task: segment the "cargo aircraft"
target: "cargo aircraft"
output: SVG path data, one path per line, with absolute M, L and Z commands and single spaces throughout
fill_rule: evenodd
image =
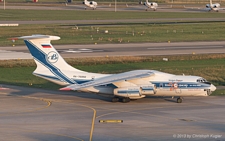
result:
M 97 7 L 97 2 L 93 1 L 90 1 L 84 0 L 83 4 L 84 4 L 88 7 L 93 8 L 94 11 Z M 86 6 L 85 9 L 86 11 Z
M 159 5 L 155 2 L 148 2 L 148 0 L 146 0 L 146 3 L 145 1 L 143 5 L 147 7 L 146 10 L 146 12 L 149 8 L 154 10 L 155 12 L 157 10 L 158 6 Z
M 181 103 L 183 97 L 190 96 L 209 96 L 212 92 L 216 90 L 215 86 L 203 78 L 199 76 L 194 76 L 176 75 L 162 72 L 154 70 L 136 70 L 115 74 L 103 74 L 86 72 L 75 68 L 66 63 L 65 61 L 51 44 L 51 40 L 58 40 L 61 38 L 57 36 L 43 35 L 33 35 L 29 36 L 16 37 L 18 39 L 23 39 L 25 43 L 33 57 L 37 67 L 33 74 L 37 76 L 45 79 L 57 84 L 65 86 L 59 90 L 70 90 L 96 93 L 107 94 L 112 96 L 112 102 L 116 102 L 120 100 L 125 103 L 130 101 L 132 99 L 138 99 L 143 98 L 147 96 L 170 96 L 172 97 L 177 96 L 177 103 Z

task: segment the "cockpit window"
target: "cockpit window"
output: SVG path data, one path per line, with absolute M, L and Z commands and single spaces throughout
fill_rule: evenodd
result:
M 197 82 L 201 83 L 210 84 L 211 84 L 211 83 L 207 81 L 207 80 L 203 78 L 199 78 L 198 80 L 197 78 Z
M 197 82 L 201 82 L 202 83 L 207 82 L 207 80 L 203 78 L 199 78 L 198 80 L 197 78 Z

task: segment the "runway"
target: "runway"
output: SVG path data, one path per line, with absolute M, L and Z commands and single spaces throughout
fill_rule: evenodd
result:
M 158 19 L 123 19 L 105 20 L 58 20 L 40 21 L 0 21 L 0 24 L 17 24 L 21 25 L 32 24 L 74 24 L 78 26 L 87 26 L 96 25 L 100 26 L 103 25 L 112 26 L 113 24 L 117 24 L 117 26 L 119 22 L 121 24 L 124 23 L 132 23 L 137 24 L 142 23 L 155 24 L 159 23 L 164 24 L 179 24 L 179 22 L 181 23 L 185 21 L 186 23 L 197 22 L 213 22 L 211 21 L 218 22 L 224 22 L 225 20 L 225 18 L 160 18 Z
M 109 98 L 87 93 L 68 92 L 54 91 L 3 85 L 11 89 L 0 91 L 0 135 L 0 140 L 8 141 L 21 140 L 26 141 L 49 140 L 62 141 L 85 140 L 89 140 L 93 116 L 95 112 L 92 141 L 103 141 L 124 140 L 122 141 L 139 140 L 145 141 L 152 140 L 166 140 L 170 141 L 179 140 L 202 140 L 210 141 L 215 140 L 220 141 L 225 140 L 225 119 L 223 118 L 225 115 L 225 97 L 218 97 L 214 96 L 206 97 L 191 97 L 185 98 L 184 103 L 178 104 L 175 99 L 168 98 L 148 97 L 143 99 L 132 101 L 129 103 L 111 103 Z M 123 123 L 99 123 L 99 120 L 123 120 Z
M 62 56 L 64 58 L 69 58 L 90 57 L 95 57 L 118 56 L 143 56 L 166 55 L 170 55 L 193 54 L 206 54 L 221 53 L 225 53 L 225 46 L 223 41 L 219 41 L 215 42 L 187 42 L 165 43 L 135 43 L 113 44 L 100 44 L 78 45 L 53 45 L 56 49 Z M 29 52 L 26 46 L 24 45 L 25 46 L 4 47 L 0 47 L 0 60 L 17 59 L 32 59 L 32 57 Z

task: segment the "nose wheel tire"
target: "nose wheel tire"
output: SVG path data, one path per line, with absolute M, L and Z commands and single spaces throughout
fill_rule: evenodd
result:
M 178 99 L 177 97 L 177 103 L 182 103 L 183 99 L 179 97 Z

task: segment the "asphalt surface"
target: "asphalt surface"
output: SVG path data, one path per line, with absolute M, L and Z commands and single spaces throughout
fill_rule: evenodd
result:
M 8 90 L 0 90 L 0 140 L 9 141 L 21 140 L 26 141 L 62 141 L 85 140 L 89 140 L 93 117 L 95 113 L 92 141 L 109 141 L 120 140 L 127 141 L 140 140 L 144 141 L 153 140 L 165 140 L 172 141 L 189 140 L 220 141 L 225 140 L 225 113 L 225 97 L 218 97 L 214 96 L 206 97 L 189 97 L 185 98 L 183 103 L 180 104 L 176 103 L 176 99 L 167 98 L 149 97 L 133 101 L 129 103 L 111 103 L 110 98 L 87 93 L 68 92 L 54 91 L 30 88 L 26 88 L 14 86 L 3 86 L 9 88 Z M 113 123 L 99 123 L 99 120 L 123 120 L 123 122 Z
M 53 45 L 62 56 L 62 57 L 67 58 L 91 57 L 95 57 L 118 56 L 136 56 L 169 55 L 192 54 L 202 54 L 221 53 L 225 53 L 225 46 L 223 41 L 220 41 L 216 42 L 190 42 L 168 43 L 144 43 L 110 44 L 101 44 L 79 45 Z M 32 57 L 29 52 L 26 46 L 24 45 L 25 46 L 4 47 L 0 47 L 0 60 L 15 59 L 32 59 Z

